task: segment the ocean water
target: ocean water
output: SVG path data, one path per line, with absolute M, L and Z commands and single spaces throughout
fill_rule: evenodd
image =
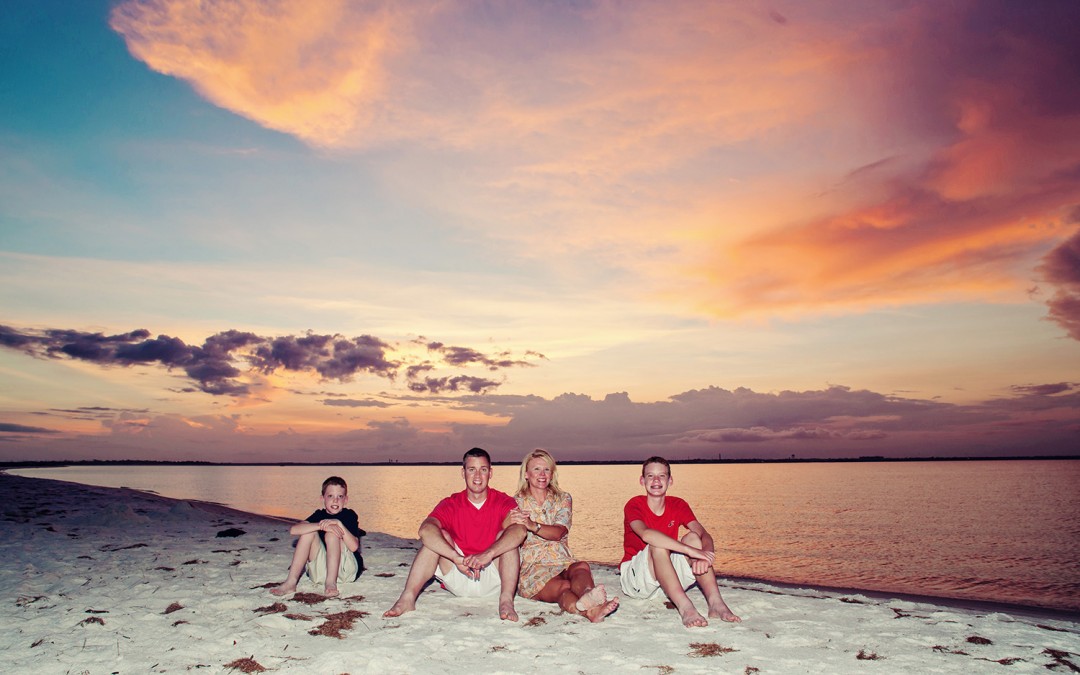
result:
M 1080 612 L 1080 461 L 1016 461 L 1004 461 L 673 465 L 672 494 L 685 498 L 714 538 L 717 547 L 716 568 L 723 576 L 968 600 L 999 602 Z M 321 481 L 330 474 L 342 475 L 349 484 L 350 503 L 365 529 L 414 538 L 418 525 L 440 498 L 463 487 L 460 469 L 452 466 L 80 466 L 62 468 L 17 470 L 11 473 L 97 485 L 148 490 L 167 496 L 217 502 L 250 512 L 301 519 L 318 507 Z M 642 493 L 639 465 L 575 465 L 559 467 L 560 484 L 574 496 L 574 519 L 569 545 L 578 559 L 616 564 L 622 556 L 622 507 L 631 496 Z M 496 465 L 491 486 L 512 494 L 518 479 L 517 466 Z

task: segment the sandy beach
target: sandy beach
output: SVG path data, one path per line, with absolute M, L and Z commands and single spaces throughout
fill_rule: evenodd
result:
M 1080 620 L 1068 615 L 996 609 L 972 609 L 844 591 L 789 587 L 719 578 L 726 601 L 744 619 L 742 624 L 711 623 L 707 628 L 685 629 L 665 602 L 624 600 L 618 611 L 597 626 L 550 605 L 518 598 L 519 623 L 498 620 L 495 599 L 458 600 L 432 584 L 420 597 L 417 611 L 389 620 L 381 616 L 399 595 L 417 542 L 374 533 L 363 540 L 367 571 L 357 582 L 342 585 L 342 598 L 325 599 L 305 580 L 296 595 L 282 599 L 270 595 L 268 587 L 282 580 L 292 551 L 286 522 L 208 504 L 174 500 L 129 490 L 101 488 L 0 474 L 3 495 L 0 636 L 7 673 L 251 672 L 340 673 L 519 673 L 523 672 L 638 673 L 1016 673 L 1080 672 Z M 615 568 L 595 566 L 596 580 L 617 592 L 618 578 Z M 696 589 L 691 596 L 704 607 Z

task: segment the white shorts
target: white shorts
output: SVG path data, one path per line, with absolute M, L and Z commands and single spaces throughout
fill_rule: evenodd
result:
M 649 599 L 661 588 L 659 583 L 649 566 L 649 546 L 638 552 L 634 557 L 620 565 L 620 582 L 623 593 L 628 597 L 639 599 Z M 670 553 L 671 560 L 683 589 L 687 589 L 696 582 L 687 556 L 677 553 Z
M 452 565 L 447 573 L 442 573 L 440 566 L 436 567 L 435 576 L 446 590 L 458 597 L 483 597 L 499 593 L 501 589 L 501 580 L 496 563 L 494 561 L 486 567 L 482 569 L 478 579 L 472 579 L 461 572 L 456 565 Z
M 325 545 L 320 538 L 320 548 L 314 560 L 309 560 L 306 566 L 306 574 L 313 583 L 320 584 L 326 580 L 326 550 Z M 354 553 L 342 545 L 338 579 L 342 583 L 354 581 L 358 575 L 358 563 Z

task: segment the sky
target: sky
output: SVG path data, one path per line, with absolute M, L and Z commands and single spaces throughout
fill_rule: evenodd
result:
M 955 0 L 737 0 L 480 0 L 386 1 L 14 0 L 0 14 L 0 461 L 114 459 L 273 462 L 455 461 L 468 447 L 483 446 L 504 462 L 543 446 L 560 459 L 909 457 L 1067 455 L 1080 449 L 1080 40 L 1080 3 Z

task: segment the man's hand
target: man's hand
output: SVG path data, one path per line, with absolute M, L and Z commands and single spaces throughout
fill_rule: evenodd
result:
M 478 579 L 482 570 L 490 564 L 493 558 L 489 549 L 481 553 L 465 557 L 462 564 L 472 572 L 467 575 L 471 578 Z

